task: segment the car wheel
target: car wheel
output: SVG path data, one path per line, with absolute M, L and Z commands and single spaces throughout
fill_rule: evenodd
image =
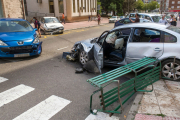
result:
M 79 55 L 79 62 L 83 65 L 85 65 L 88 61 L 88 57 L 87 53 L 83 50 L 82 50 Z
M 179 80 L 180 78 L 180 61 L 176 59 L 174 64 L 173 65 L 174 60 L 172 59 L 167 59 L 169 60 L 164 60 L 166 61 L 162 62 L 162 73 L 163 77 L 169 78 L 175 81 Z

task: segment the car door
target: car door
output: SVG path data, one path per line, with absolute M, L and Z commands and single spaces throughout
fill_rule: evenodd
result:
M 101 74 L 101 70 L 103 67 L 103 61 L 104 63 L 103 58 L 103 50 L 102 46 L 105 38 L 108 32 L 109 31 L 104 31 L 106 32 L 103 32 L 96 43 L 94 43 L 94 47 L 93 50 L 94 48 L 93 54 L 94 52 L 94 61 L 98 68 Z
M 126 62 L 129 63 L 136 61 L 145 57 L 154 57 L 158 58 L 162 56 L 164 50 L 163 45 L 163 38 L 162 31 L 157 30 L 153 29 L 143 28 L 135 28 L 133 32 L 133 34 L 130 40 L 128 41 L 126 55 Z

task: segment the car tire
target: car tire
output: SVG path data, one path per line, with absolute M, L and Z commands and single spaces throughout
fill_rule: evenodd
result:
M 85 65 L 88 61 L 88 57 L 87 53 L 83 50 L 82 49 L 79 53 L 79 63 L 80 61 L 81 65 Z
M 169 78 L 174 81 L 179 81 L 180 79 L 180 61 L 176 59 L 174 65 L 174 66 L 173 65 L 174 59 L 168 59 L 162 62 L 162 66 L 161 73 L 162 71 L 162 76 L 165 77 Z M 175 71 L 174 70 L 173 72 L 173 67 L 174 67 L 174 69 Z M 174 76 L 174 72 L 175 72 L 175 74 Z

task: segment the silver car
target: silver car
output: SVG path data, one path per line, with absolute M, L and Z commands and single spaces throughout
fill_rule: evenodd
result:
M 103 32 L 99 37 L 86 40 L 77 42 L 74 46 L 72 50 L 73 56 L 78 58 L 81 64 L 86 64 L 89 60 L 94 60 L 100 71 L 104 66 L 120 66 L 125 65 L 143 58 L 146 57 L 155 57 L 162 61 L 162 72 L 163 76 L 170 78 L 175 80 L 180 79 L 180 29 L 176 27 L 172 26 L 167 26 L 155 23 L 134 23 L 132 24 L 128 24 L 117 27 L 109 31 Z M 173 58 L 176 57 L 175 63 L 173 65 Z
M 44 33 L 45 34 L 61 33 L 63 33 L 64 29 L 64 27 L 56 17 L 45 17 L 41 18 L 41 22 L 40 20 L 41 25 L 41 29 Z

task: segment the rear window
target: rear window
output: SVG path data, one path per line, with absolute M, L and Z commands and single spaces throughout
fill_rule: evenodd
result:
M 153 21 L 157 23 L 159 22 L 159 20 L 163 17 L 159 16 L 152 16 Z
M 167 29 L 171 30 L 180 34 L 180 28 L 179 28 L 175 26 L 171 26 L 167 27 Z

